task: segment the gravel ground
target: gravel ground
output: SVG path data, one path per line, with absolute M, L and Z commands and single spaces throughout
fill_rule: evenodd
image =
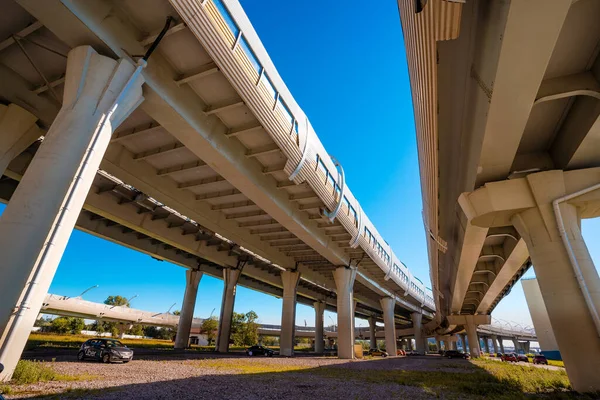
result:
M 324 377 L 304 372 L 289 371 L 290 368 L 316 368 L 326 366 L 364 370 L 366 374 L 379 369 L 425 369 L 448 362 L 437 357 L 394 358 L 350 361 L 324 357 L 271 358 L 235 356 L 195 355 L 187 354 L 183 356 L 150 357 L 134 360 L 127 364 L 104 364 L 96 362 L 84 362 L 57 360 L 52 367 L 59 373 L 72 375 L 87 374 L 95 377 L 90 380 L 45 382 L 28 385 L 13 386 L 13 394 L 6 399 L 19 398 L 151 399 L 277 399 L 288 398 L 313 400 L 324 395 L 328 399 L 382 399 L 395 398 L 428 399 L 434 397 L 419 388 L 392 384 L 371 383 Z M 254 372 L 243 374 L 235 365 L 258 369 L 258 374 Z

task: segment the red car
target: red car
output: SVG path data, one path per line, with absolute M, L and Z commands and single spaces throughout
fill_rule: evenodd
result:
M 516 354 L 514 353 L 505 353 L 501 358 L 502 361 L 511 362 L 518 362 L 518 359 Z
M 541 355 L 535 355 L 533 359 L 533 363 L 536 364 L 541 364 L 548 365 L 548 362 L 545 356 Z

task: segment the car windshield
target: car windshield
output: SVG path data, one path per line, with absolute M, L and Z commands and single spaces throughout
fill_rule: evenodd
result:
M 107 341 L 106 343 L 108 347 L 124 347 L 124 346 L 121 342 L 114 340 L 109 340 L 111 341 Z

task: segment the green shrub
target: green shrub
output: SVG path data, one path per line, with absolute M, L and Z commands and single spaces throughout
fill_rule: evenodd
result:
M 12 382 L 18 384 L 25 384 L 34 383 L 42 381 L 52 381 L 59 380 L 60 375 L 55 372 L 50 366 L 40 361 L 19 360 L 13 375 Z

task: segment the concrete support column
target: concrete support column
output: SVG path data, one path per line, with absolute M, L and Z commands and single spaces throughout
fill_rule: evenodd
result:
M 526 354 L 530 352 L 530 341 L 526 341 L 524 344 L 524 350 Z
M 3 105 L 0 104 L 0 176 L 2 176 L 11 160 L 21 153 L 43 134 L 36 124 L 37 118 L 32 114 L 19 106 L 15 104 Z
M 456 340 L 453 340 L 450 342 L 451 350 L 457 350 L 457 342 Z
M 497 336 L 494 335 L 490 338 L 492 339 L 492 343 L 494 352 L 494 354 L 496 354 L 498 353 Z
M 319 354 L 324 353 L 324 314 L 326 303 L 322 301 L 318 301 L 313 304 L 315 311 L 315 352 Z
M 466 335 L 464 333 L 460 335 L 461 339 L 462 347 L 462 351 L 464 352 L 468 352 L 467 342 Z
M 504 338 L 500 337 L 498 339 L 500 350 L 501 353 L 504 353 L 505 352 L 503 343 L 503 339 Z
M 477 325 L 469 321 L 466 326 L 469 348 L 469 352 L 472 358 L 476 358 L 480 357 L 480 353 L 481 353 L 479 341 L 477 333 Z
M 518 352 L 520 348 L 519 343 L 516 338 L 513 338 L 512 341 L 513 341 L 514 351 L 517 353 Z
M 395 315 L 394 311 L 395 307 L 395 300 L 390 297 L 385 297 L 380 299 L 380 303 L 383 311 L 385 337 L 386 351 L 390 356 L 394 356 L 397 354 L 396 341 Z
M 297 288 L 300 276 L 300 272 L 287 270 L 281 272 L 281 277 L 283 285 L 283 293 L 282 316 L 281 323 L 280 346 L 280 355 L 285 356 L 293 356 L 294 351 L 296 304 L 296 300 Z
M 370 348 L 372 349 L 376 349 L 377 347 L 376 334 L 376 320 L 374 316 L 370 316 L 368 322 L 369 322 L 370 338 Z
M 576 278 L 568 254 L 560 236 L 551 202 L 555 199 L 566 194 L 563 171 L 549 171 L 530 175 L 527 179 L 538 206 L 515 215 L 511 220 L 527 245 L 535 271 L 539 286 L 567 373 L 574 390 L 582 392 L 600 391 L 600 340 L 592 317 Z M 581 233 L 579 216 L 576 207 L 568 203 L 564 203 L 559 206 L 567 235 L 594 304 L 600 310 L 600 279 Z M 581 345 L 585 345 L 585 351 L 581 351 Z
M 228 352 L 231 327 L 236 292 L 237 282 L 241 273 L 241 269 L 233 268 L 223 268 L 224 282 L 224 288 L 221 309 L 220 313 L 218 333 L 216 347 L 217 352 Z
M 485 352 L 489 354 L 490 353 L 489 342 L 489 338 L 486 336 L 483 337 L 484 345 Z
M 120 323 L 118 324 L 117 324 L 118 336 L 119 339 L 124 339 L 127 331 L 128 330 L 133 328 L 133 326 L 132 324 L 128 324 Z
M 438 352 L 442 350 L 441 342 L 440 340 L 436 338 L 436 343 Z
M 424 349 L 424 354 L 426 354 L 429 350 L 429 342 L 427 337 L 423 336 L 422 339 L 422 341 Z
M 413 327 L 415 338 L 416 351 L 421 354 L 425 354 L 425 350 L 423 345 L 422 332 L 422 314 L 418 312 L 412 312 L 411 317 L 413 323 Z
M 354 337 L 353 322 L 354 318 L 353 287 L 356 274 L 356 268 L 350 267 L 338 267 L 334 272 L 334 279 L 336 284 L 337 298 L 338 339 L 338 357 L 344 359 L 350 359 L 354 358 Z
M 202 277 L 203 273 L 198 270 L 187 269 L 186 272 L 186 285 L 179 322 L 177 327 L 177 331 L 174 348 L 176 349 L 184 349 L 188 347 L 191 328 L 199 283 Z
M 143 78 L 134 65 L 125 60 L 117 61 L 98 54 L 88 45 L 71 49 L 68 55 L 63 105 L 0 219 L 0 253 L 3 257 L 0 272 L 0 360 L 5 366 L 0 381 L 10 379 L 54 275 L 114 129 L 141 103 Z

